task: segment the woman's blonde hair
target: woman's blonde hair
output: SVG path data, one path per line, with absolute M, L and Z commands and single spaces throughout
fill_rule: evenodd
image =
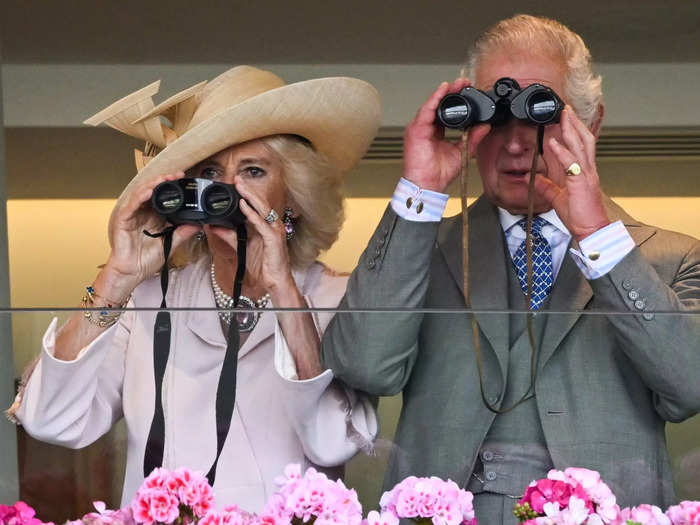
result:
M 282 173 L 290 203 L 297 218 L 295 222 L 295 236 L 288 242 L 288 246 L 292 267 L 303 268 L 313 263 L 321 252 L 327 250 L 337 239 L 344 220 L 343 195 L 343 175 L 324 156 L 313 150 L 309 143 L 298 137 L 286 135 L 278 135 L 264 138 L 261 141 L 280 158 L 283 166 Z
M 519 14 L 499 22 L 486 31 L 476 40 L 469 53 L 467 64 L 469 78 L 476 82 L 480 62 L 496 50 L 506 50 L 540 52 L 547 56 L 563 62 L 566 66 L 565 91 L 562 95 L 572 107 L 581 120 L 589 126 L 597 119 L 602 100 L 602 77 L 593 73 L 590 52 L 580 36 L 561 23 L 548 18 Z
M 282 163 L 282 175 L 290 206 L 296 218 L 294 222 L 295 235 L 288 242 L 288 247 L 291 266 L 296 269 L 303 269 L 315 261 L 321 252 L 328 249 L 337 239 L 344 220 L 343 195 L 343 174 L 321 154 L 315 151 L 305 139 L 292 135 L 275 135 L 259 139 Z M 181 267 L 197 259 L 208 251 L 206 243 L 193 238 L 172 254 L 172 266 Z M 281 216 L 283 210 L 277 210 Z

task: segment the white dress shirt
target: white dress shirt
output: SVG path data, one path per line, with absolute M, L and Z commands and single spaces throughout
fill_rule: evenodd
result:
M 616 221 L 600 229 L 579 242 L 579 249 L 569 248 L 570 254 L 587 279 L 596 279 L 606 274 L 634 248 L 635 244 L 622 222 Z M 391 202 L 392 209 L 401 217 L 407 220 L 426 222 L 439 222 L 442 218 L 449 196 L 441 193 L 422 189 L 402 177 L 398 183 Z M 572 237 L 553 209 L 540 215 L 549 223 L 542 228 L 542 234 L 548 242 L 552 251 L 553 277 L 555 281 Z M 525 237 L 525 231 L 517 223 L 525 215 L 514 215 L 503 209 L 498 207 L 500 222 L 504 232 L 509 252 L 512 258 Z

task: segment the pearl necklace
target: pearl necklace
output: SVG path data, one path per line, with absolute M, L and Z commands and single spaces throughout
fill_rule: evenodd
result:
M 216 280 L 214 263 L 212 262 L 210 269 L 211 282 L 217 307 L 221 310 L 227 310 L 218 312 L 221 320 L 227 324 L 230 324 L 233 314 L 232 310 L 234 307 L 232 297 L 223 291 Z M 240 332 L 249 332 L 253 330 L 259 320 L 260 312 L 240 312 L 235 314 L 236 319 L 238 326 Z M 264 309 L 270 300 L 270 293 L 265 293 L 262 297 L 254 301 L 249 297 L 242 295 L 239 298 L 237 308 L 256 309 Z

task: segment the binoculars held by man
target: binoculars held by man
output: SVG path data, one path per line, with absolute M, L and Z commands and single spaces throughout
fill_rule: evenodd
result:
M 537 125 L 545 125 L 558 122 L 564 103 L 554 91 L 546 86 L 535 83 L 522 90 L 515 79 L 505 77 L 496 81 L 492 90 L 485 92 L 470 86 L 463 89 L 458 93 L 448 94 L 442 98 L 436 111 L 438 123 L 447 128 L 464 129 L 477 124 L 486 123 L 493 125 L 504 124 L 512 117 Z

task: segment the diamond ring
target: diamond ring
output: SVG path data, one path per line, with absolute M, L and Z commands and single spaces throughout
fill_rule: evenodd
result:
M 274 209 L 271 209 L 270 211 L 264 219 L 266 222 L 270 224 L 276 221 L 279 217 L 277 213 Z

